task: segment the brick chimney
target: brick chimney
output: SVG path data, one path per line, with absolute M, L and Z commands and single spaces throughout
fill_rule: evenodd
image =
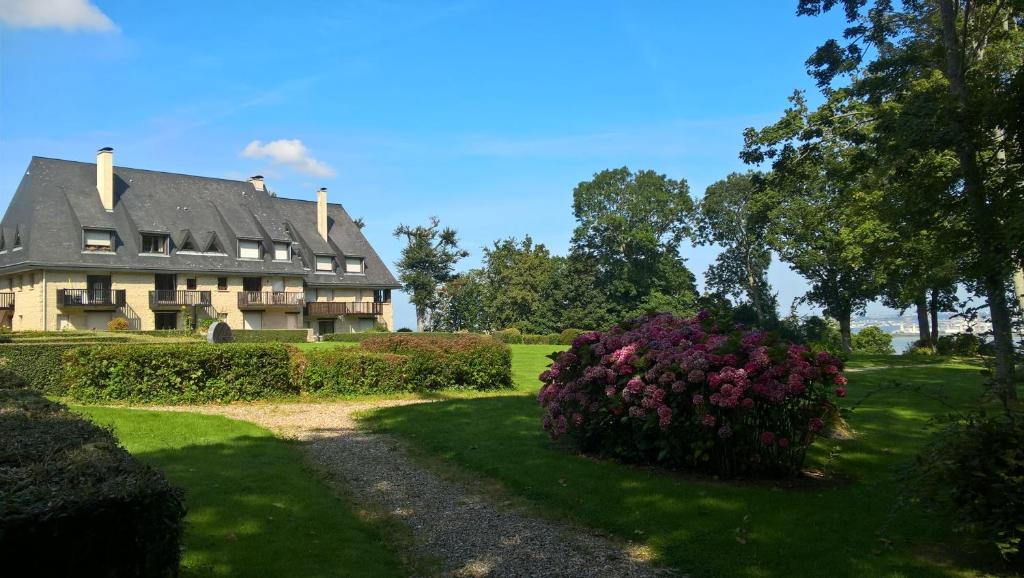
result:
M 327 189 L 322 187 L 319 190 L 317 194 L 317 230 L 321 237 L 326 241 L 328 237 L 327 200 Z
M 114 205 L 113 158 L 113 149 L 109 147 L 105 147 L 97 150 L 97 159 L 96 163 L 97 177 L 97 188 L 103 208 L 108 212 L 113 211 Z
M 264 177 L 261 175 L 256 175 L 249 178 L 249 181 L 254 187 L 257 191 L 264 191 Z

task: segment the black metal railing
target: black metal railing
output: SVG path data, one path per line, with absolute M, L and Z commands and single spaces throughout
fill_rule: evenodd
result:
M 125 305 L 125 290 L 105 290 L 83 289 L 57 289 L 57 301 L 58 307 L 121 307 Z
M 312 316 L 362 315 L 372 315 L 376 316 L 383 315 L 384 309 L 384 303 L 368 302 L 309 302 L 307 305 L 307 315 Z
M 5 292 L 0 294 L 0 309 L 13 309 L 15 302 L 15 294 L 12 292 Z
M 244 308 L 274 306 L 291 306 L 301 308 L 304 304 L 304 294 L 301 292 L 287 292 L 279 291 L 271 292 L 249 291 L 243 291 L 238 293 L 238 308 Z
M 183 290 L 155 290 L 149 292 L 149 300 L 151 308 L 162 308 L 186 306 L 194 306 L 207 307 L 211 305 L 211 291 Z

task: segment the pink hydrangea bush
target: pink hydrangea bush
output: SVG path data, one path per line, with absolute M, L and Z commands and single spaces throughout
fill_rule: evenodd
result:
M 842 362 L 832 355 L 781 341 L 774 334 L 718 325 L 704 312 L 689 320 L 666 314 L 653 315 L 629 321 L 604 332 L 584 333 L 575 339 L 570 349 L 553 357 L 554 363 L 539 377 L 544 384 L 537 398 L 544 409 L 543 426 L 553 438 L 567 437 L 576 442 L 580 450 L 625 460 L 714 473 L 720 475 L 757 474 L 786 475 L 800 470 L 807 449 L 837 415 L 835 399 L 846 394 Z

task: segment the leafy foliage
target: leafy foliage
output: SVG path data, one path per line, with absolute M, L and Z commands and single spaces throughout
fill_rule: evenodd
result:
M 690 232 L 689 221 L 694 208 L 685 180 L 678 181 L 652 171 L 633 172 L 624 167 L 597 173 L 591 181 L 581 182 L 573 192 L 573 208 L 577 223 L 572 240 L 571 258 L 590 264 L 595 272 L 595 288 L 606 295 L 613 318 L 654 309 L 682 313 L 695 311 L 696 290 L 694 276 L 685 266 L 679 251 L 682 241 Z M 569 323 L 570 326 L 601 326 L 589 323 Z
M 849 139 L 858 134 L 860 150 L 873 158 L 872 171 L 883 182 L 892 206 L 909 209 L 882 212 L 887 221 L 907 221 L 910 231 L 934 232 L 935 254 L 953 263 L 956 275 L 969 283 L 987 302 L 992 325 L 995 356 L 994 388 L 1008 398 L 1016 397 L 1011 310 L 1007 298 L 1007 280 L 1024 262 L 1020 216 L 1024 211 L 1024 146 L 1021 130 L 1020 96 L 1024 95 L 1024 14 L 1019 3 L 1000 0 L 937 0 L 933 2 L 893 2 L 885 0 L 800 0 L 798 12 L 812 16 L 841 7 L 849 25 L 840 40 L 827 40 L 808 60 L 810 71 L 833 106 L 821 112 L 815 125 L 827 139 Z
M 237 343 L 303 343 L 307 341 L 308 331 L 304 329 L 279 329 L 275 330 L 232 330 L 233 341 Z
M 470 253 L 458 247 L 458 240 L 456 231 L 450 227 L 440 228 L 440 220 L 436 217 L 431 217 L 429 226 L 415 226 L 399 225 L 393 233 L 396 238 L 404 237 L 407 243 L 402 252 L 402 257 L 396 264 L 401 282 L 416 310 L 418 330 L 427 327 L 429 312 L 437 306 L 438 287 L 452 278 L 455 264 Z
M 426 390 L 449 389 L 471 389 L 482 390 L 512 388 L 511 373 L 511 353 L 507 346 L 499 341 L 487 336 L 460 334 L 448 337 L 437 337 L 430 335 L 395 334 L 362 340 L 361 348 L 367 351 L 407 356 L 406 377 L 418 389 Z
M 64 355 L 64 392 L 73 399 L 90 402 L 125 401 L 136 403 L 197 403 L 260 399 L 297 393 L 290 379 L 290 348 L 277 344 L 244 344 L 214 345 L 202 343 L 173 343 L 167 344 L 125 345 L 113 347 L 81 347 L 68 350 Z
M 868 326 L 853 334 L 852 343 L 852 347 L 854 351 L 861 353 L 880 354 L 891 355 L 895 353 L 892 343 L 892 336 L 876 326 Z
M 129 329 L 130 325 L 127 319 L 121 316 L 112 318 L 108 323 L 107 326 L 108 331 L 126 331 Z
M 298 357 L 293 369 L 293 378 L 303 393 L 318 395 L 347 395 L 391 393 L 413 391 L 417 389 L 417 383 L 409 379 L 409 356 L 368 352 L 353 348 L 337 348 L 332 350 L 312 351 Z
M 708 289 L 737 298 L 745 297 L 754 309 L 759 327 L 763 327 L 776 316 L 777 301 L 766 278 L 772 255 L 767 244 L 767 215 L 764 207 L 758 205 L 757 189 L 764 177 L 753 172 L 742 174 L 734 173 L 708 187 L 698 207 L 697 217 L 696 240 L 703 244 L 713 243 L 724 248 L 706 273 L 706 285 Z
M 971 357 L 978 355 L 981 347 L 981 341 L 979 337 L 973 334 L 967 333 L 960 333 L 953 335 L 948 335 L 940 337 L 936 344 L 936 350 L 939 355 L 951 355 Z
M 181 492 L 170 485 L 161 473 L 138 462 L 122 448 L 112 434 L 70 412 L 65 406 L 46 400 L 36 391 L 0 389 L 0 480 L 0 551 L 5 573 L 14 576 L 177 576 L 184 513 Z
M 704 313 L 690 320 L 664 315 L 634 319 L 605 333 L 593 332 L 578 336 L 570 350 L 553 356 L 555 362 L 540 377 L 544 384 L 537 398 L 545 410 L 543 426 L 555 438 L 568 434 L 582 450 L 627 460 L 732 475 L 744 473 L 790 474 L 800 469 L 808 446 L 837 415 L 835 396 L 844 396 L 846 379 L 841 373 L 842 363 L 832 355 L 779 341 L 773 334 L 722 327 Z
M 1024 414 L 1018 410 L 993 414 L 976 413 L 949 417 L 945 427 L 926 447 L 917 458 L 916 487 L 922 496 L 934 506 L 953 513 L 959 530 L 996 548 L 1013 568 L 1024 571 L 1024 458 Z

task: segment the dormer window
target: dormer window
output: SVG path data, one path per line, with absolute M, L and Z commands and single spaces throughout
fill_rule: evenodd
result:
M 274 261 L 290 261 L 291 257 L 290 244 L 286 242 L 274 242 Z
M 316 272 L 334 272 L 334 264 L 333 257 L 329 256 L 317 255 L 316 258 Z
M 182 238 L 180 244 L 177 249 L 178 252 L 198 252 L 198 247 L 194 239 L 190 233 L 185 233 Z
M 142 233 L 141 238 L 142 238 L 141 249 L 140 253 L 145 254 L 167 255 L 168 245 L 168 235 L 164 234 L 146 233 Z
M 83 247 L 85 251 L 94 252 L 113 252 L 113 232 L 108 230 L 92 229 L 84 229 Z
M 239 250 L 238 257 L 241 259 L 245 259 L 258 260 L 262 258 L 262 246 L 259 241 L 251 240 L 240 240 L 238 242 Z
M 360 257 L 345 257 L 345 272 L 348 273 L 360 274 L 364 273 L 364 260 Z
M 13 244 L 13 249 L 16 250 L 21 248 L 21 244 L 20 227 L 16 227 L 15 232 L 15 236 Z

